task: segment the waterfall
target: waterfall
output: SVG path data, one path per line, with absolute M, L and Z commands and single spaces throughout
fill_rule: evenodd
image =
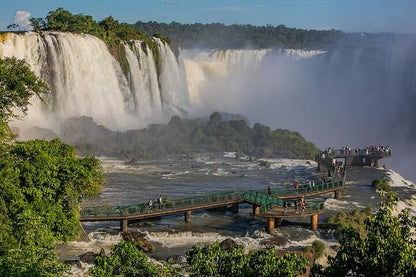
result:
M 119 63 L 111 54 L 106 44 L 101 40 L 91 35 L 56 32 L 44 32 L 40 34 L 29 32 L 23 34 L 7 33 L 1 34 L 0 47 L 0 58 L 10 56 L 26 60 L 34 72 L 48 83 L 51 89 L 51 93 L 47 100 L 46 104 L 34 98 L 23 123 L 16 123 L 23 126 L 31 126 L 36 125 L 43 128 L 48 128 L 58 132 L 57 126 L 64 120 L 71 117 L 89 116 L 93 118 L 95 122 L 113 130 L 123 130 L 131 128 L 141 128 L 150 123 L 166 121 L 173 115 L 182 113 L 189 103 L 186 85 L 183 81 L 183 70 L 170 49 L 166 44 L 155 38 L 159 48 L 160 73 L 158 77 L 155 59 L 151 50 L 139 41 L 131 41 L 124 45 L 129 72 L 125 75 L 122 71 Z
M 190 99 L 194 113 L 206 113 L 215 109 L 238 113 L 242 113 L 247 102 L 251 102 L 256 93 L 256 88 L 247 95 L 247 85 L 258 78 L 258 74 L 263 70 L 269 59 L 279 57 L 279 61 L 273 60 L 281 64 L 307 59 L 325 53 L 322 51 L 313 51 L 289 49 L 285 49 L 237 50 L 234 49 L 230 50 L 211 50 L 205 51 L 183 50 L 183 57 Z

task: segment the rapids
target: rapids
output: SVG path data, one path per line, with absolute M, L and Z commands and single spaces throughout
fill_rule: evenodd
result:
M 149 198 L 155 199 L 160 195 L 168 199 L 178 198 L 186 196 L 206 194 L 216 191 L 259 189 L 266 190 L 269 184 L 274 188 L 280 186 L 292 186 L 294 181 L 301 182 L 322 177 L 316 171 L 316 162 L 307 160 L 272 159 L 270 168 L 260 167 L 256 161 L 236 160 L 233 153 L 224 153 L 223 155 L 205 154 L 191 156 L 183 155 L 175 155 L 155 160 L 143 161 L 133 164 L 117 159 L 102 157 L 107 179 L 107 184 L 100 195 L 83 203 L 84 206 L 130 204 L 140 202 L 147 202 Z M 185 223 L 182 214 L 174 215 L 145 221 L 143 226 L 130 225 L 128 230 L 136 230 L 146 233 L 147 240 L 156 246 L 157 251 L 149 255 L 155 259 L 165 259 L 174 255 L 185 255 L 189 248 L 196 244 L 210 243 L 230 238 L 245 246 L 246 251 L 273 244 L 282 249 L 300 249 L 316 240 L 321 240 L 329 247 L 337 244 L 333 230 L 318 228 L 316 232 L 304 227 L 311 221 L 309 217 L 291 221 L 298 224 L 277 227 L 272 235 L 265 233 L 266 222 L 252 217 L 252 206 L 247 204 L 240 204 L 239 213 L 234 215 L 229 209 L 210 211 L 193 211 L 191 222 Z M 389 178 L 394 184 L 393 188 L 403 200 L 401 207 L 410 206 L 416 211 L 414 203 L 416 192 L 415 185 L 405 180 L 395 172 L 381 168 L 348 168 L 346 189 L 342 191 L 340 200 L 333 199 L 333 193 L 318 197 L 325 200 L 327 211 L 319 217 L 319 223 L 323 223 L 328 216 L 341 210 L 350 211 L 363 208 L 369 205 L 376 208 L 380 199 L 377 193 L 371 186 L 372 180 L 384 177 Z M 112 244 L 117 243 L 121 238 L 119 232 L 119 222 L 82 223 L 86 234 L 81 240 L 58 246 L 56 250 L 62 260 L 76 260 L 83 253 L 87 251 L 97 252 L 102 248 L 109 250 Z

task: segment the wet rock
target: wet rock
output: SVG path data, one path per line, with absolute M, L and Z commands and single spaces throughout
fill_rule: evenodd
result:
M 263 241 L 261 244 L 267 246 L 283 246 L 287 244 L 288 243 L 288 239 L 284 237 L 278 236 L 274 236 L 269 239 Z
M 144 240 L 142 241 L 137 242 L 137 246 L 144 252 L 154 252 L 156 251 L 156 247 L 152 244 L 147 241 Z
M 186 263 L 186 258 L 184 256 L 180 255 L 174 255 L 166 259 L 167 262 L 171 264 L 182 264 Z
M 85 253 L 80 256 L 80 261 L 84 263 L 93 264 L 94 264 L 94 260 L 96 255 L 94 252 L 90 251 L 89 251 Z
M 72 267 L 81 268 L 82 266 L 81 261 L 77 259 L 73 259 L 75 260 L 68 260 L 64 261 L 64 263 L 70 265 Z
M 122 233 L 122 235 L 123 239 L 127 241 L 133 239 L 137 242 L 145 240 L 146 234 L 142 232 L 136 231 L 126 231 Z
M 156 251 L 156 247 L 147 241 L 145 237 L 146 237 L 146 234 L 138 231 L 127 231 L 122 233 L 123 239 L 127 241 L 133 239 L 136 243 L 137 246 L 144 252 L 152 252 Z
M 220 245 L 222 249 L 227 251 L 231 251 L 239 245 L 233 240 L 234 239 L 229 238 L 224 240 L 220 243 Z

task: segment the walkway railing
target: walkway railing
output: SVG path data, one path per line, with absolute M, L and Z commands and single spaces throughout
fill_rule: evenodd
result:
M 207 195 L 168 200 L 160 205 L 157 203 L 153 203 L 152 208 L 152 212 L 154 213 L 162 211 L 172 211 L 189 208 L 193 208 L 204 205 L 219 203 L 227 203 L 229 202 L 236 203 L 244 201 L 244 192 L 220 192 Z M 84 207 L 80 213 L 81 218 L 112 217 L 124 217 L 136 215 L 142 215 L 150 213 L 149 205 L 146 203 L 140 203 L 136 204 L 113 206 Z
M 112 218 L 131 217 L 143 215 L 148 215 L 152 213 L 170 212 L 197 209 L 198 207 L 205 208 L 212 206 L 217 206 L 247 202 L 260 206 L 260 212 L 264 213 L 269 210 L 274 206 L 278 206 L 283 207 L 286 201 L 278 198 L 279 196 L 287 198 L 291 195 L 295 199 L 305 195 L 334 190 L 338 188 L 342 188 L 345 182 L 345 170 L 342 171 L 343 176 L 338 176 L 336 167 L 332 163 L 332 159 L 326 155 L 325 159 L 318 155 L 316 159 L 328 166 L 329 169 L 334 171 L 331 179 L 317 183 L 312 186 L 307 183 L 300 185 L 297 191 L 294 187 L 288 188 L 280 188 L 269 191 L 267 190 L 253 190 L 234 192 L 236 191 L 221 192 L 200 196 L 189 197 L 178 199 L 168 199 L 161 204 L 153 203 L 151 212 L 147 203 L 141 203 L 125 205 L 113 206 L 83 207 L 80 213 L 81 219 L 85 220 L 97 218 Z M 321 211 L 324 207 L 324 203 L 318 203 L 308 202 L 305 209 L 309 213 L 316 211 Z

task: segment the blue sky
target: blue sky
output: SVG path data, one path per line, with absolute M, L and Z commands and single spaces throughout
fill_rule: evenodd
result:
M 16 11 L 24 11 L 29 13 L 19 13 L 20 19 L 29 16 L 44 18 L 48 12 L 61 7 L 75 14 L 81 13 L 92 16 L 98 21 L 111 15 L 121 22 L 134 23 L 140 20 L 145 22 L 149 21 L 191 23 L 211 23 L 216 22 L 228 24 L 276 25 L 283 24 L 289 27 L 312 29 L 338 29 L 350 32 L 387 32 L 416 33 L 416 0 L 256 0 L 134 0 L 13 0 L 0 0 L 1 4 L 0 13 L 0 30 L 6 30 L 6 26 L 14 22 Z

